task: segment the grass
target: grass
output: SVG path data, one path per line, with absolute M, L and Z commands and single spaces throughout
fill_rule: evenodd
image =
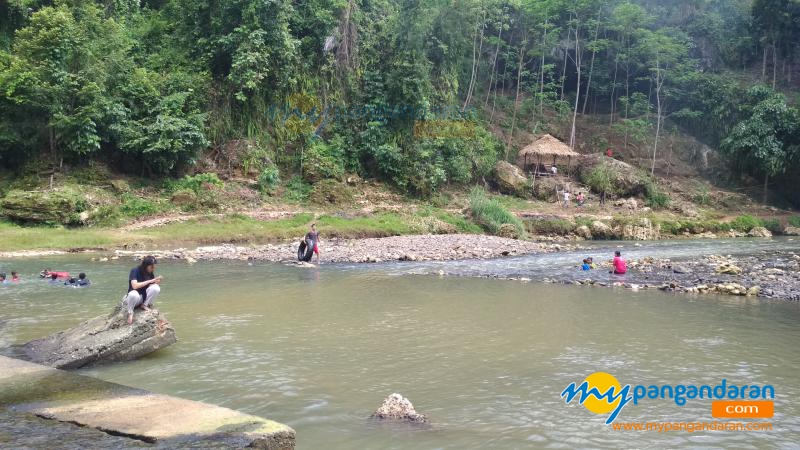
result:
M 256 244 L 289 240 L 302 237 L 308 230 L 311 223 L 315 221 L 323 237 L 355 238 L 391 236 L 416 233 L 409 217 L 393 213 L 383 213 L 366 216 L 344 217 L 333 215 L 323 215 L 315 219 L 313 215 L 303 213 L 289 218 L 267 221 L 259 221 L 243 215 L 231 215 L 220 218 L 205 218 L 167 224 L 162 226 L 136 231 L 126 231 L 110 228 L 71 228 L 32 226 L 22 226 L 0 221 L 0 251 L 39 250 L 66 250 L 82 248 L 113 248 L 125 245 L 144 245 L 150 247 L 174 248 L 182 246 L 219 244 L 223 243 Z M 450 216 L 443 212 L 436 212 L 437 217 L 455 225 L 461 230 L 475 231 L 475 224 L 471 227 L 454 216 Z
M 89 228 L 77 229 L 57 227 L 24 227 L 5 222 L 0 222 L 0 251 L 39 250 L 47 249 L 92 248 L 106 247 L 115 244 L 113 233 L 108 230 L 93 229 Z
M 474 188 L 470 194 L 470 207 L 474 221 L 482 226 L 491 233 L 496 234 L 500 231 L 502 225 L 507 224 L 513 225 L 519 237 L 525 237 L 525 230 L 523 224 L 519 218 L 507 210 L 497 199 L 488 197 L 485 191 L 479 188 Z

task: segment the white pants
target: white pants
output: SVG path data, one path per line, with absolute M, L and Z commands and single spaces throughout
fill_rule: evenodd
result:
M 157 284 L 152 284 L 146 288 L 146 300 L 144 300 L 139 292 L 135 290 L 130 291 L 123 299 L 122 302 L 123 307 L 127 310 L 129 314 L 133 314 L 134 309 L 142 305 L 149 307 L 152 305 L 160 293 L 160 286 Z

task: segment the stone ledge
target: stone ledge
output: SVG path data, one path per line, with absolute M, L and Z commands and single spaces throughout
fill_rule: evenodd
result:
M 289 450 L 294 448 L 295 432 L 292 428 L 276 422 L 217 406 L 136 389 L 19 360 L 0 356 L 0 407 L 16 413 L 27 413 L 46 419 L 70 423 L 162 447 L 204 446 L 241 448 L 245 447 L 275 450 Z M 76 427 L 75 432 L 80 434 L 83 429 Z

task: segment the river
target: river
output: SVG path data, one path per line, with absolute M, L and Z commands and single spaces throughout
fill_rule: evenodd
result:
M 642 245 L 603 243 L 588 251 L 479 262 L 403 263 L 372 265 L 324 265 L 316 270 L 269 263 L 221 262 L 189 264 L 163 260 L 158 271 L 165 277 L 159 308 L 168 315 L 178 333 L 179 343 L 138 361 L 82 370 L 84 374 L 132 386 L 229 407 L 288 424 L 296 429 L 298 449 L 415 448 L 796 448 L 800 436 L 800 304 L 747 297 L 674 295 L 660 292 L 566 286 L 479 278 L 420 275 L 441 270 L 457 275 L 520 274 L 573 271 L 583 253 L 605 257 L 620 244 L 627 255 L 690 258 L 707 253 L 750 253 L 773 248 L 799 248 L 799 242 L 784 240 L 650 242 Z M 595 415 L 574 401 L 567 406 L 559 395 L 569 385 L 598 370 L 610 373 L 624 384 L 701 384 L 773 385 L 776 393 L 773 431 L 624 432 L 604 425 L 605 415 Z M 25 342 L 108 312 L 121 297 L 132 261 L 89 262 L 89 255 L 0 261 L 2 271 L 18 270 L 25 278 L 20 284 L 0 287 L 0 346 Z M 627 405 L 616 422 L 712 421 L 709 399 L 694 399 L 681 406 L 666 398 Z M 367 418 L 392 391 L 405 395 L 432 421 L 430 426 L 376 423 Z M 46 265 L 58 270 L 86 271 L 95 285 L 85 290 L 50 286 L 35 275 Z

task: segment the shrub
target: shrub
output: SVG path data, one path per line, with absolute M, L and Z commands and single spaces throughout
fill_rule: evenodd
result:
M 493 234 L 499 233 L 503 224 L 509 224 L 515 227 L 518 236 L 525 237 L 525 232 L 524 227 L 519 218 L 504 208 L 498 200 L 488 198 L 484 190 L 476 187 L 470 192 L 470 207 L 473 220 L 485 229 Z
M 794 227 L 800 227 L 800 216 L 792 216 L 788 218 L 788 224 Z
M 779 219 L 775 218 L 765 219 L 761 220 L 763 226 L 767 229 L 773 233 L 777 234 L 781 234 L 783 231 L 783 227 L 782 227 Z
M 327 204 L 340 205 L 352 203 L 354 197 L 352 192 L 346 184 L 333 180 L 323 180 L 314 185 L 309 197 L 310 201 L 319 204 Z
M 280 182 L 280 175 L 279 170 L 275 165 L 270 165 L 262 170 L 258 180 L 259 188 L 262 192 L 270 194 L 274 193 L 276 189 Z
M 644 181 L 645 187 L 645 202 L 647 206 L 654 209 L 665 208 L 669 206 L 670 200 L 669 196 L 658 187 L 653 180 L 646 176 Z
M 192 176 L 188 175 L 181 179 L 167 182 L 167 188 L 171 191 L 190 190 L 198 194 L 200 193 L 202 188 L 206 186 L 224 187 L 224 183 L 218 178 L 217 174 L 213 173 L 202 173 Z
M 303 156 L 303 178 L 310 183 L 315 183 L 324 179 L 333 179 L 340 180 L 344 174 L 341 151 L 337 146 L 326 144 L 320 140 L 316 140 L 312 144 L 305 152 Z
M 730 228 L 742 232 L 748 232 L 756 227 L 762 226 L 762 222 L 758 218 L 748 215 L 741 215 L 729 223 Z
M 711 198 L 709 192 L 708 186 L 703 185 L 695 192 L 694 197 L 694 202 L 700 205 L 709 205 L 711 202 Z
M 540 235 L 557 235 L 561 236 L 569 234 L 573 232 L 576 226 L 568 220 L 556 218 L 542 218 L 540 219 L 534 219 L 526 221 L 525 224 L 528 231 L 533 234 Z
M 584 181 L 594 192 L 599 193 L 605 192 L 612 195 L 614 187 L 614 175 L 610 166 L 604 161 L 603 161 L 591 170 L 589 174 L 585 177 Z
M 131 194 L 122 194 L 122 203 L 120 206 L 119 210 L 124 216 L 135 217 L 141 217 L 151 215 L 157 213 L 160 209 L 157 204 L 149 200 L 138 197 Z
M 311 185 L 303 181 L 301 177 L 295 175 L 287 184 L 284 196 L 286 200 L 298 202 L 306 201 L 313 189 Z

